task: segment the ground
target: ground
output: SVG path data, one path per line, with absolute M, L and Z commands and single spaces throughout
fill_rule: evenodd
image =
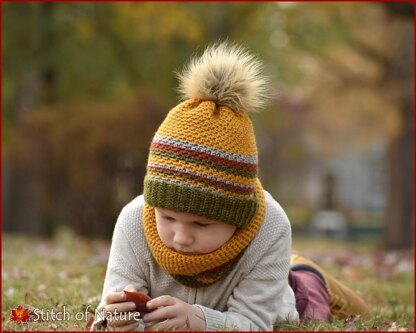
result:
M 2 234 L 2 331 L 25 331 L 38 330 L 61 331 L 65 330 L 76 331 L 86 331 L 88 312 L 93 310 L 99 303 L 109 251 L 109 241 L 88 240 L 77 237 L 67 230 L 61 230 L 53 239 L 47 240 L 42 238 Z M 353 243 L 336 240 L 320 239 L 294 238 L 293 246 L 318 262 L 337 277 L 361 294 L 374 310 L 374 316 L 369 320 L 354 318 L 343 320 L 334 319 L 329 323 L 311 323 L 307 325 L 277 325 L 274 330 L 289 331 L 358 331 L 387 331 L 414 330 L 414 270 L 413 251 L 399 252 L 385 252 L 378 250 L 377 242 L 365 241 Z M 37 309 L 37 321 L 33 321 L 35 316 L 25 323 L 17 323 L 11 319 L 12 309 L 29 304 L 32 313 Z M 42 316 L 41 309 L 45 310 Z

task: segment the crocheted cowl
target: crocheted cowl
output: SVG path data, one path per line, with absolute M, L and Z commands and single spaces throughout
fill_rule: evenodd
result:
M 158 234 L 156 224 L 154 208 L 145 203 L 143 214 L 143 222 L 144 232 L 148 245 L 153 256 L 160 266 L 172 276 L 177 281 L 186 286 L 199 288 L 213 284 L 231 271 L 246 248 L 257 233 L 260 228 L 265 216 L 265 200 L 263 190 L 260 181 L 257 179 L 256 194 L 258 200 L 259 208 L 251 223 L 243 228 L 239 228 L 229 240 L 218 249 L 208 254 L 186 255 L 169 248 L 163 243 Z

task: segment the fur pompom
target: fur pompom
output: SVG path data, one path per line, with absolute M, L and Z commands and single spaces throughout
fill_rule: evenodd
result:
M 231 46 L 225 42 L 208 47 L 201 57 L 193 58 L 178 76 L 180 83 L 179 90 L 184 100 L 193 98 L 203 100 L 212 100 L 218 105 L 226 106 L 237 112 L 254 112 L 265 105 L 268 95 L 268 81 L 261 75 L 262 65 L 255 56 L 249 53 L 242 48 L 237 46 Z

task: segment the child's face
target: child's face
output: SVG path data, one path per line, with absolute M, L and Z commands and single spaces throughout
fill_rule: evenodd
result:
M 231 238 L 237 227 L 218 221 L 212 220 L 196 215 L 189 213 L 181 213 L 162 208 L 155 208 L 156 223 L 159 236 L 165 245 L 172 249 L 181 253 L 190 254 L 204 254 L 212 252 L 220 247 Z

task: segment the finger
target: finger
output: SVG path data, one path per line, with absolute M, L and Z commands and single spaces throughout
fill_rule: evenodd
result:
M 167 306 L 165 307 L 161 307 L 157 309 L 150 313 L 148 313 L 143 316 L 143 320 L 145 323 L 149 323 L 155 321 L 164 321 L 164 320 L 173 318 L 177 316 L 177 312 L 174 306 Z
M 134 323 L 137 323 L 137 321 L 133 319 L 131 320 L 121 320 L 117 318 L 113 317 L 110 317 L 112 318 L 108 321 L 107 326 L 112 328 L 121 327 L 126 325 L 130 325 Z
M 165 320 L 165 321 L 154 324 L 155 325 L 147 326 L 146 329 L 148 331 L 177 331 L 185 329 L 183 328 L 185 327 L 178 322 L 179 321 L 173 320 Z
M 126 294 L 122 291 L 118 292 L 111 292 L 107 294 L 106 299 L 106 304 L 109 304 L 122 302 L 126 301 Z
M 109 304 L 104 307 L 105 311 L 105 313 L 112 315 L 115 314 L 119 314 L 123 312 L 127 312 L 134 311 L 136 308 L 136 304 L 133 302 L 121 302 L 123 303 L 119 303 Z
M 158 297 L 151 300 L 147 302 L 146 306 L 149 310 L 153 310 L 163 306 L 163 307 L 173 305 L 175 304 L 175 299 L 171 296 L 167 295 L 163 295 L 163 296 Z
M 131 325 L 135 323 L 138 324 L 138 322 L 140 314 L 137 312 L 130 312 L 128 313 L 124 313 L 119 315 L 113 316 L 111 316 L 110 320 L 109 320 L 107 325 L 112 328 L 121 327 L 128 325 Z
M 166 320 L 162 322 L 159 322 L 153 325 L 147 326 L 145 328 L 146 331 L 155 331 L 153 332 L 162 331 L 168 331 L 168 329 L 167 320 Z

